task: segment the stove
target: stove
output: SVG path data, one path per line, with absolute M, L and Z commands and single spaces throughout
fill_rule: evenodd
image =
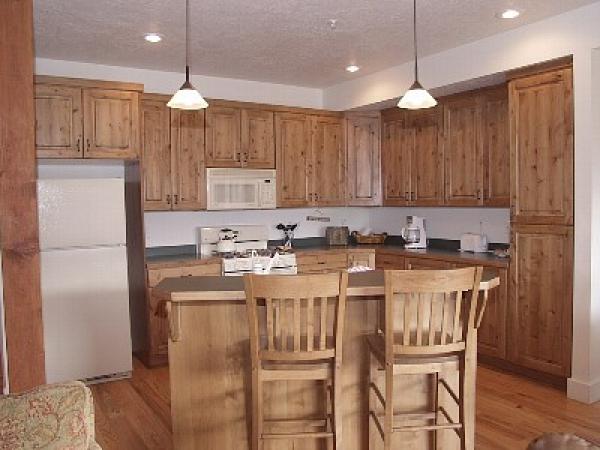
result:
M 240 225 L 238 226 L 204 227 L 198 229 L 198 253 L 203 256 L 218 256 L 222 258 L 222 275 L 227 276 L 240 276 L 246 273 L 267 274 L 297 274 L 296 256 L 293 252 L 268 249 L 268 230 L 266 226 L 254 225 Z M 235 252 L 222 254 L 217 252 L 217 244 L 219 237 L 219 231 L 224 228 L 235 230 L 238 236 L 235 240 Z

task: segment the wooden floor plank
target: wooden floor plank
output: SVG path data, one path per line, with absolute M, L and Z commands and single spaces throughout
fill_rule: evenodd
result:
M 600 404 L 588 405 L 569 400 L 564 393 L 551 387 L 520 377 L 495 371 L 481 366 L 478 371 L 477 398 L 476 449 L 481 450 L 511 450 L 524 449 L 531 440 L 546 432 L 562 432 L 573 433 L 594 442 L 600 442 Z M 92 386 L 95 404 L 97 440 L 104 450 L 172 450 L 171 435 L 168 367 L 148 369 L 135 359 L 133 379 Z

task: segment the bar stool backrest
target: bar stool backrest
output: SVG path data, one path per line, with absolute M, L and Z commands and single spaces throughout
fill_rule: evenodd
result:
M 250 341 L 253 361 L 260 360 L 290 362 L 299 361 L 314 361 L 333 358 L 341 362 L 341 353 L 346 299 L 347 279 L 348 275 L 346 272 L 308 275 L 244 275 L 250 334 Z
M 474 332 L 477 301 L 482 272 L 481 266 L 450 270 L 417 270 L 385 271 L 385 307 L 382 332 L 385 336 L 386 358 L 395 355 L 411 355 L 436 356 L 464 351 L 468 333 Z

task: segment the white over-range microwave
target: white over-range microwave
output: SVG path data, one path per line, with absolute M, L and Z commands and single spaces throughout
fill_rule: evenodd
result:
M 211 168 L 206 169 L 207 177 L 207 210 L 256 209 L 276 209 L 276 171 L 269 169 L 236 169 Z

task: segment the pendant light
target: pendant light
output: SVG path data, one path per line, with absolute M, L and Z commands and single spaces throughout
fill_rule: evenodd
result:
M 437 102 L 421 84 L 418 80 L 418 63 L 416 17 L 416 0 L 413 0 L 413 32 L 414 54 L 415 59 L 414 66 L 414 70 L 415 80 L 413 84 L 400 100 L 397 106 L 403 109 L 409 109 L 413 110 L 430 108 L 436 106 Z
M 176 109 L 191 110 L 197 110 L 207 108 L 208 104 L 196 89 L 194 88 L 190 82 L 190 69 L 189 65 L 190 55 L 189 43 L 190 39 L 190 9 L 189 0 L 186 0 L 186 79 L 184 83 L 167 104 L 168 107 Z

